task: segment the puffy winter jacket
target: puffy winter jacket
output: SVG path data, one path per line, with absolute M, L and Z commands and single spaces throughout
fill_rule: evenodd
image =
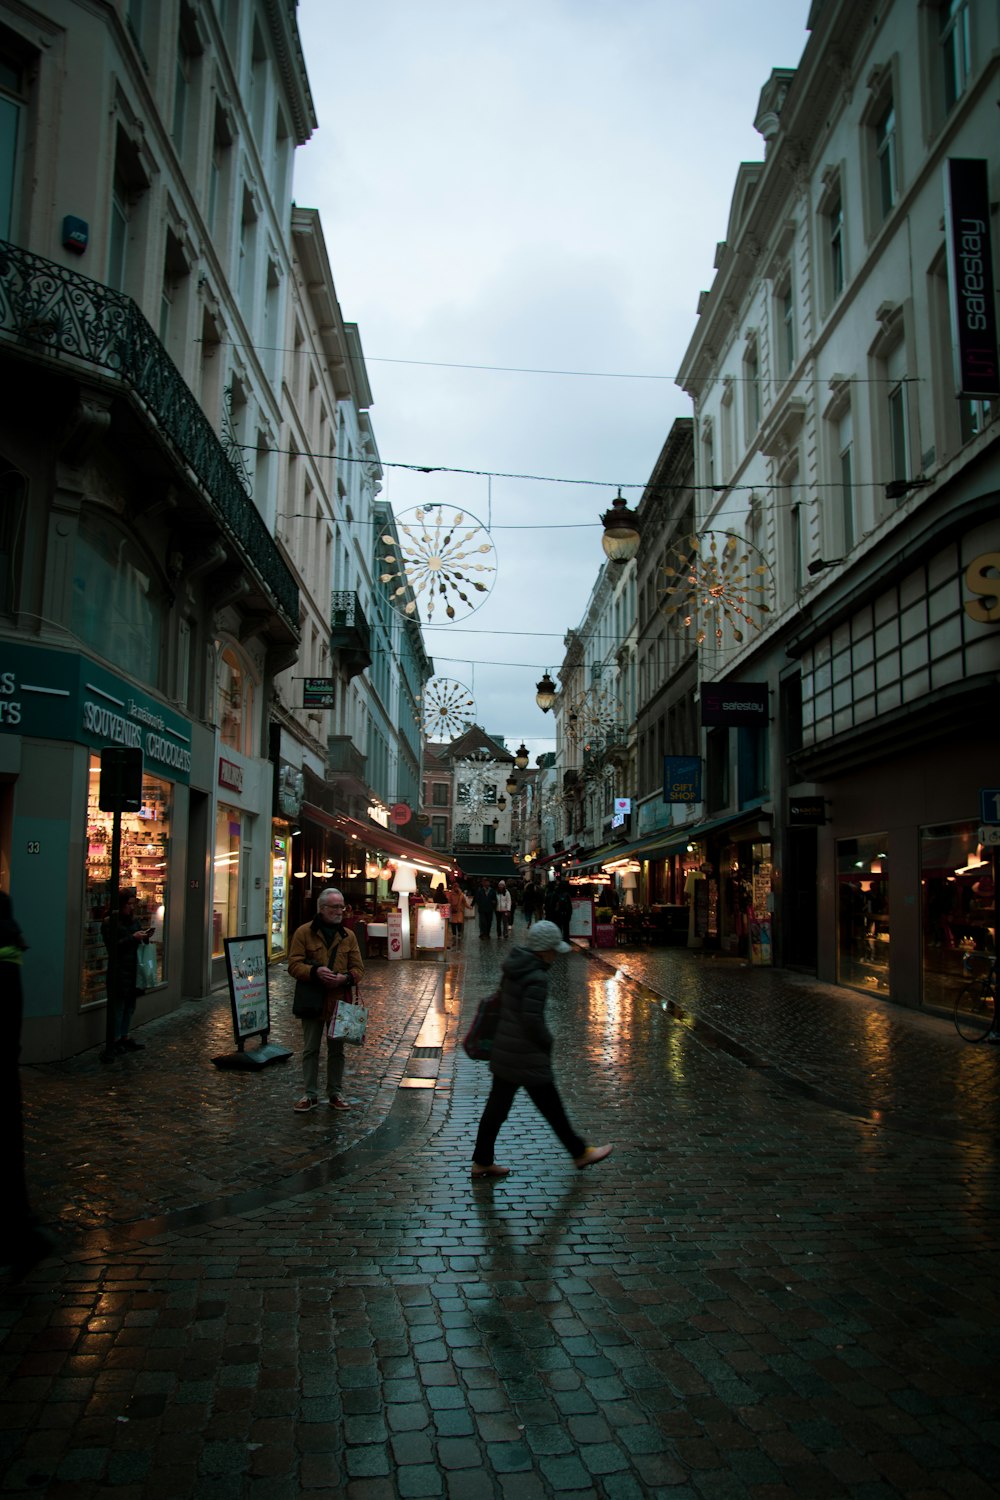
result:
M 505 959 L 502 968 L 500 1017 L 490 1059 L 491 1072 L 503 1080 L 519 1084 L 548 1082 L 553 1080 L 551 1060 L 553 1038 L 546 1024 L 544 1012 L 548 989 L 548 971 L 541 957 L 525 949 L 514 947 Z

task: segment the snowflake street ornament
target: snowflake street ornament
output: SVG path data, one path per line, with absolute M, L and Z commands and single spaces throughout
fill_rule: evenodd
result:
M 662 591 L 662 612 L 667 619 L 676 619 L 686 628 L 696 627 L 696 643 L 700 645 L 713 635 L 716 647 L 722 647 L 727 627 L 736 644 L 745 640 L 742 624 L 758 631 L 762 622 L 756 616 L 771 613 L 766 599 L 764 579 L 770 569 L 758 549 L 733 534 L 710 531 L 699 537 L 691 536 L 674 550 L 672 560 L 661 569 L 667 583 Z
M 464 618 L 479 608 L 492 589 L 496 569 L 495 547 L 477 518 L 434 504 L 403 513 L 397 520 L 401 541 L 386 533 L 380 538 L 387 550 L 380 559 L 390 570 L 380 574 L 383 583 L 396 585 L 388 597 L 395 608 L 411 617 L 423 606 L 428 623 L 441 605 L 448 619 Z
M 592 687 L 568 704 L 565 720 L 565 732 L 567 739 L 574 743 L 586 740 L 606 737 L 619 720 L 620 716 L 617 701 L 610 688 L 598 688 Z
M 468 818 L 470 825 L 483 823 L 487 808 L 495 806 L 497 765 L 488 759 L 480 760 L 470 758 L 458 761 L 455 767 L 457 786 L 457 802 Z
M 475 701 L 469 689 L 462 683 L 444 678 L 435 677 L 426 684 L 422 696 L 422 715 L 425 734 L 433 741 L 446 741 L 456 738 L 476 719 Z

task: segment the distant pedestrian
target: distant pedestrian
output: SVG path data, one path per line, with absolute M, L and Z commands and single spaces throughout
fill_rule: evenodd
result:
M 497 901 L 497 893 L 486 876 L 481 879 L 480 884 L 475 893 L 475 903 L 479 920 L 480 940 L 486 940 L 490 938 Z
M 109 956 L 114 948 L 117 960 L 112 992 L 108 992 L 108 1003 L 113 1011 L 112 1048 L 100 1054 L 102 1062 L 113 1062 L 116 1056 L 145 1049 L 144 1044 L 133 1039 L 129 1034 L 140 991 L 138 969 L 138 947 L 151 939 L 155 928 L 144 924 L 136 915 L 136 897 L 134 891 L 127 889 L 119 892 L 117 923 L 110 914 L 102 925 L 102 937 Z
M 22 1101 L 19 1063 L 23 1014 L 23 1000 L 21 971 L 22 957 L 28 946 L 15 920 L 9 893 L 0 890 L 0 1022 L 3 1028 L 4 1045 L 0 1052 L 0 1201 L 3 1205 L 3 1226 L 0 1232 L 0 1263 L 8 1268 L 12 1279 L 19 1280 L 37 1263 L 53 1253 L 54 1244 L 31 1211 L 26 1183 Z
M 588 1146 L 570 1124 L 554 1081 L 552 1065 L 553 1038 L 545 1019 L 549 967 L 558 954 L 572 951 L 553 923 L 543 920 L 535 923 L 521 944 L 512 948 L 502 963 L 501 1011 L 490 1059 L 492 1086 L 478 1129 L 471 1167 L 472 1178 L 503 1178 L 510 1170 L 494 1163 L 496 1136 L 507 1118 L 519 1087 L 523 1087 L 580 1170 L 606 1158 L 613 1149 L 611 1145 Z
M 505 938 L 509 936 L 512 918 L 512 908 L 513 904 L 511 895 L 507 888 L 505 881 L 499 880 L 496 891 L 496 926 L 498 938 Z
M 564 941 L 568 942 L 572 912 L 572 891 L 567 879 L 562 878 L 550 891 L 545 904 L 545 914 L 560 930 Z
M 461 945 L 463 934 L 466 906 L 464 894 L 457 881 L 453 880 L 450 885 L 448 891 L 449 921 L 452 940 L 455 946 Z
M 530 878 L 524 885 L 521 900 L 521 904 L 528 929 L 530 928 L 538 910 L 539 888 Z
M 318 897 L 316 918 L 298 928 L 293 935 L 289 952 L 288 969 L 296 984 L 293 1001 L 293 1013 L 302 1021 L 304 1095 L 294 1106 L 295 1112 L 307 1113 L 318 1106 L 319 1053 L 339 995 L 362 978 L 364 967 L 356 935 L 343 924 L 345 901 L 339 889 L 327 888 Z M 349 1110 L 351 1106 L 341 1093 L 345 1062 L 343 1040 L 332 1040 L 326 1035 L 328 1103 L 332 1110 Z

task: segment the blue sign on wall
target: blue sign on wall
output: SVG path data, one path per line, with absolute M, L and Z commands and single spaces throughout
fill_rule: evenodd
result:
M 702 801 L 702 762 L 700 757 L 684 757 L 664 756 L 664 783 L 663 802 L 690 804 Z

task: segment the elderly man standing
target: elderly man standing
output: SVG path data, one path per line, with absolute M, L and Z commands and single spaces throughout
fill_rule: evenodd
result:
M 316 918 L 296 929 L 291 941 L 288 968 L 296 982 L 292 1013 L 301 1019 L 303 1031 L 303 1096 L 294 1106 L 295 1112 L 306 1113 L 317 1107 L 319 1059 L 321 1043 L 329 1025 L 339 993 L 359 981 L 364 972 L 364 965 L 354 932 L 344 927 L 345 900 L 339 889 L 327 888 L 319 895 Z M 341 1095 L 345 1061 L 343 1040 L 331 1040 L 327 1035 L 327 1087 L 329 1108 L 346 1111 L 352 1106 Z

